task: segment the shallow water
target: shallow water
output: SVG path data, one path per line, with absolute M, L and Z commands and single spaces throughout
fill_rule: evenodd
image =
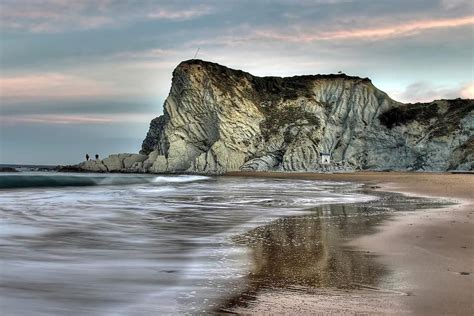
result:
M 373 200 L 374 197 L 354 192 L 354 184 L 300 180 L 260 179 L 192 176 L 156 176 L 37 173 L 0 174 L 0 183 L 9 188 L 0 190 L 0 212 L 2 221 L 0 228 L 0 266 L 1 270 L 0 291 L 0 309 L 7 315 L 69 314 L 112 315 L 122 314 L 135 315 L 174 313 L 185 313 L 215 310 L 224 299 L 244 291 L 248 285 L 247 276 L 252 267 L 252 252 L 248 246 L 235 240 L 235 236 L 242 235 L 282 217 L 302 215 L 318 205 L 332 203 L 351 203 Z M 25 188 L 19 188 L 11 183 L 26 183 Z
M 318 206 L 307 209 L 304 215 L 291 215 L 283 217 L 239 235 L 233 237 L 233 241 L 250 249 L 249 255 L 250 269 L 245 278 L 239 280 L 240 284 L 245 284 L 245 288 L 221 303 L 216 312 L 251 312 L 253 301 L 259 302 L 259 311 L 265 310 L 272 311 L 272 307 L 278 300 L 268 300 L 269 296 L 291 299 L 300 299 L 301 295 L 310 294 L 312 298 L 316 295 L 323 298 L 336 297 L 348 291 L 361 295 L 365 291 L 382 293 L 385 299 L 391 299 L 386 295 L 410 295 L 397 290 L 403 282 L 402 275 L 394 273 L 378 262 L 375 254 L 348 246 L 347 242 L 362 235 L 374 233 L 379 225 L 395 212 L 409 212 L 429 208 L 444 207 L 450 203 L 430 199 L 409 197 L 398 194 L 370 191 L 378 199 L 351 204 L 335 204 Z M 263 295 L 266 299 L 260 300 Z

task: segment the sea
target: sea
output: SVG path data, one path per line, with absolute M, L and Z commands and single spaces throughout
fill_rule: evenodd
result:
M 208 313 L 217 310 L 226 299 L 236 296 L 247 287 L 249 273 L 255 268 L 254 249 L 239 241 L 239 237 L 286 218 L 297 218 L 318 210 L 318 217 L 331 215 L 331 209 L 320 209 L 324 205 L 341 205 L 372 201 L 378 197 L 360 192 L 360 185 L 344 182 L 239 177 L 188 175 L 65 173 L 30 166 L 19 168 L 20 172 L 0 172 L 0 310 L 2 315 L 148 315 Z

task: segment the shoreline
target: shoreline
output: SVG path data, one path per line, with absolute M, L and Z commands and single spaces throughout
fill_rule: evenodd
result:
M 438 209 L 432 209 L 397 215 L 381 226 L 376 234 L 362 237 L 355 240 L 349 244 L 362 249 L 368 249 L 380 254 L 380 262 L 392 268 L 401 275 L 402 289 L 410 291 L 413 295 L 400 298 L 402 304 L 408 307 L 411 312 L 417 315 L 430 315 L 443 314 L 470 315 L 474 314 L 474 204 L 473 200 L 474 192 L 469 193 L 453 185 L 447 185 L 443 187 L 442 183 L 436 183 L 426 187 L 418 187 L 397 183 L 381 183 L 380 190 L 399 193 L 409 196 L 455 200 L 458 204 Z M 466 181 L 459 181 L 457 186 L 474 189 L 473 176 L 467 176 L 471 179 L 462 178 Z
M 426 315 L 445 314 L 468 315 L 474 313 L 474 178 L 472 174 L 431 173 L 375 172 L 342 173 L 338 174 L 234 172 L 225 175 L 230 176 L 282 178 L 333 181 L 344 181 L 364 183 L 372 190 L 397 193 L 408 196 L 443 199 L 459 203 L 440 208 L 397 213 L 380 225 L 375 233 L 362 236 L 350 241 L 347 245 L 363 251 L 369 251 L 377 255 L 377 261 L 385 265 L 393 273 L 389 288 L 364 291 L 355 291 L 340 293 L 319 293 L 315 290 L 315 295 L 282 291 L 264 295 L 251 307 L 237 310 L 238 313 L 254 313 L 269 312 L 268 305 L 273 306 L 272 312 L 281 313 L 290 313 L 296 309 L 301 313 L 358 313 L 360 305 L 378 306 L 373 313 Z M 387 292 L 403 294 L 386 296 Z M 346 301 L 358 304 L 351 306 Z
M 376 262 L 387 268 L 390 274 L 387 280 L 375 285 L 363 282 L 356 283 L 357 289 L 305 287 L 297 288 L 293 286 L 277 288 L 267 292 L 262 291 L 249 306 L 231 308 L 222 312 L 249 314 L 275 313 L 280 314 L 312 314 L 316 312 L 324 314 L 352 314 L 356 313 L 433 315 L 444 314 L 469 315 L 474 313 L 474 174 L 460 173 L 357 172 L 328 174 L 312 173 L 250 172 L 231 172 L 223 175 L 232 177 L 296 179 L 349 182 L 363 184 L 367 194 L 390 192 L 409 196 L 448 200 L 459 204 L 445 206 L 441 208 L 421 209 L 394 213 L 375 226 L 373 231 L 364 230 L 364 234 L 349 239 L 340 244 L 375 257 Z M 355 266 L 350 263 L 346 266 Z

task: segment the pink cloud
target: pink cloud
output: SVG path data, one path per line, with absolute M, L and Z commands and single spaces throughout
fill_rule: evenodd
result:
M 14 116 L 2 117 L 2 124 L 6 124 L 13 125 L 24 123 L 49 124 L 99 124 L 110 123 L 114 121 L 111 119 L 100 117 L 83 116 L 75 115 L 26 115 L 24 116 Z
M 398 101 L 411 103 L 418 102 L 430 102 L 434 100 L 443 99 L 468 98 L 474 98 L 474 84 L 473 82 L 457 86 L 448 86 L 436 85 L 426 82 L 416 82 L 406 87 L 404 91 L 388 91 L 389 96 Z
M 334 31 L 326 31 L 310 33 L 286 34 L 273 31 L 257 31 L 253 36 L 254 39 L 262 39 L 292 42 L 310 42 L 324 40 L 351 39 L 380 39 L 407 36 L 417 34 L 427 30 L 458 27 L 474 25 L 474 16 L 468 16 L 457 18 L 448 19 L 428 20 L 414 21 L 401 24 L 394 24 L 386 26 L 375 26 L 377 27 Z
M 401 23 L 381 24 L 370 27 L 355 28 L 338 30 L 315 30 L 311 32 L 301 30 L 311 29 L 311 27 L 303 27 L 299 25 L 289 26 L 290 31 L 286 30 L 273 29 L 261 30 L 253 30 L 244 25 L 244 27 L 232 29 L 232 34 L 245 34 L 243 35 L 225 35 L 210 39 L 201 39 L 190 42 L 190 46 L 203 45 L 214 45 L 219 44 L 229 46 L 235 46 L 247 42 L 273 41 L 295 43 L 308 43 L 321 41 L 342 40 L 365 40 L 386 39 L 416 35 L 429 30 L 444 29 L 474 25 L 474 16 L 461 17 L 446 19 L 436 19 L 412 21 Z
M 0 78 L 0 97 L 4 100 L 15 101 L 35 98 L 35 99 L 68 98 L 75 98 L 110 95 L 114 91 L 107 84 L 86 78 L 58 73 L 45 73 L 41 74 L 34 74 L 14 76 Z
M 463 98 L 474 99 L 474 83 L 469 83 L 461 88 L 460 95 Z
M 57 125 L 64 125 L 77 124 L 84 125 L 86 124 L 91 125 L 99 124 L 97 125 L 120 123 L 128 123 L 132 122 L 147 123 L 156 115 L 152 114 L 117 113 L 112 114 L 93 115 L 75 114 L 66 115 L 56 114 L 37 114 L 4 116 L 0 117 L 0 123 L 3 125 L 36 124 Z

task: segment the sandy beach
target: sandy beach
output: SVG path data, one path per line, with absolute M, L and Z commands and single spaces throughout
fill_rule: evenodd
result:
M 300 291 L 292 289 L 263 293 L 249 306 L 233 309 L 238 313 L 295 313 L 302 314 L 325 313 L 346 313 L 440 315 L 474 315 L 474 174 L 377 172 L 358 172 L 345 174 L 279 173 L 228 173 L 229 176 L 269 177 L 343 181 L 348 181 L 368 184 L 373 190 L 402 193 L 406 195 L 450 200 L 456 203 L 448 207 L 398 213 L 378 226 L 377 232 L 350 241 L 348 245 L 360 250 L 375 253 L 378 261 L 387 267 L 391 276 L 387 287 L 381 288 L 362 287 L 358 290 L 350 291 L 333 289 L 321 291 L 316 289 Z

